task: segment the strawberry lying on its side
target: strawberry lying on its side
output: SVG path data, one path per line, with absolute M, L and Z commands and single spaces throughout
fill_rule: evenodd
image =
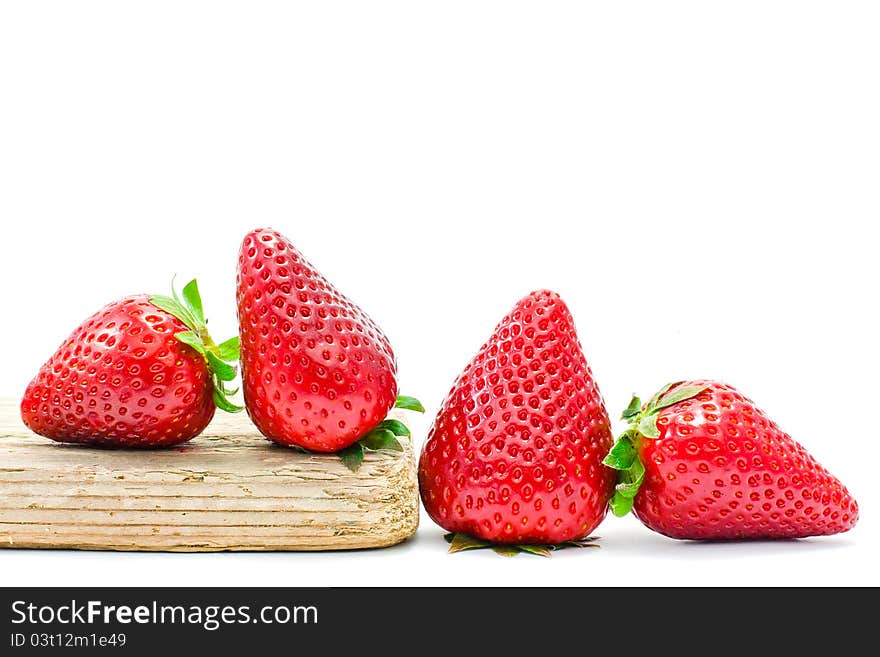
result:
M 77 328 L 46 363 L 28 386 L 21 402 L 21 416 L 25 424 L 36 433 L 60 442 L 84 443 L 110 447 L 148 448 L 174 445 L 191 439 L 201 433 L 213 417 L 215 405 L 231 413 L 241 409 L 228 401 L 224 382 L 235 378 L 235 368 L 226 362 L 238 360 L 238 337 L 216 346 L 208 334 L 197 286 L 195 279 L 182 289 L 183 299 L 143 295 L 127 297 L 111 303 L 93 315 Z
M 327 281 L 282 234 L 270 229 L 256 229 L 245 235 L 238 260 L 237 297 L 241 342 L 242 383 L 246 408 L 255 425 L 270 441 L 318 452 L 342 452 L 343 461 L 356 470 L 363 458 L 363 449 L 402 449 L 395 436 L 410 435 L 407 427 L 398 421 L 384 419 L 394 406 L 423 411 L 415 399 L 397 396 L 398 389 L 395 358 L 388 340 L 371 318 Z
M 749 400 L 732 387 L 708 379 L 669 384 L 644 405 L 635 397 L 622 416 L 631 423 L 605 459 L 607 465 L 620 471 L 620 479 L 611 505 L 615 515 L 624 515 L 631 509 L 648 528 L 677 539 L 797 538 L 849 531 L 858 521 L 858 506 L 844 485 Z
M 454 538 L 452 548 L 501 544 L 501 552 L 508 555 L 516 545 L 525 551 L 545 553 L 547 548 L 584 539 L 603 519 L 614 488 L 615 473 L 600 462 L 613 443 L 609 420 L 600 394 L 582 351 L 569 310 L 555 292 L 537 290 L 518 302 L 459 376 L 443 404 L 421 453 L 419 468 L 420 491 L 425 508 L 434 521 L 448 531 L 473 537 L 462 543 Z

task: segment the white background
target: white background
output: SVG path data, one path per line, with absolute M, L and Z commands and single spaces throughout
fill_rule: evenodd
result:
M 3 584 L 211 585 L 468 584 L 878 584 L 877 552 L 878 244 L 880 157 L 880 11 L 874 2 L 419 3 L 407 2 L 238 3 L 7 2 L 0 5 L 0 195 L 3 364 L 0 395 L 18 397 L 39 366 L 78 323 L 106 302 L 130 293 L 166 291 L 172 274 L 198 275 L 215 338 L 235 331 L 234 283 L 237 249 L 245 231 L 265 224 L 279 229 L 386 330 L 399 357 L 402 391 L 422 398 L 432 416 L 454 378 L 512 304 L 532 288 L 553 287 L 568 303 L 611 415 L 617 416 L 635 390 L 647 395 L 668 381 L 694 377 L 719 378 L 740 387 L 847 484 L 862 506 L 861 523 L 849 534 L 794 542 L 703 544 L 671 541 L 642 527 L 634 518 L 608 518 L 598 531 L 603 548 L 505 560 L 490 553 L 445 554 L 440 530 L 425 517 L 415 540 L 389 550 L 357 553 L 183 555 L 0 551 Z M 417 423 L 421 441 L 431 417 Z

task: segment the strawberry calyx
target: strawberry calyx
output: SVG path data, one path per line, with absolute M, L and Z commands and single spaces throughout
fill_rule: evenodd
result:
M 615 492 L 609 504 L 613 514 L 619 517 L 625 516 L 631 510 L 636 496 L 644 479 L 645 468 L 639 457 L 639 446 L 642 440 L 660 438 L 660 430 L 657 424 L 660 411 L 683 401 L 695 397 L 706 390 L 708 386 L 682 386 L 680 381 L 663 386 L 645 405 L 635 394 L 620 418 L 629 422 L 629 426 L 616 440 L 610 451 L 603 460 L 603 464 L 618 471 L 618 481 L 615 487 Z
M 215 343 L 209 334 L 196 279 L 192 279 L 184 286 L 179 296 L 172 281 L 172 296 L 154 295 L 149 299 L 152 304 L 176 317 L 189 329 L 175 333 L 175 339 L 192 348 L 204 357 L 208 368 L 212 375 L 214 404 L 221 410 L 232 413 L 243 411 L 243 407 L 231 402 L 229 397 L 237 393 L 237 389 L 227 389 L 226 384 L 235 379 L 237 372 L 235 364 L 239 359 L 239 336 L 234 337 L 219 344 Z
M 424 413 L 425 409 L 421 402 L 417 398 L 409 396 L 399 395 L 395 401 L 394 408 L 415 411 L 420 413 Z
M 343 463 L 353 472 L 357 472 L 363 462 L 365 455 L 365 450 L 376 451 L 380 450 L 403 451 L 403 447 L 397 437 L 410 437 L 411 433 L 407 425 L 397 419 L 387 418 L 381 422 L 356 442 L 338 452 Z M 398 396 L 393 407 L 424 413 L 425 409 L 419 400 L 413 397 L 405 396 Z
M 494 543 L 480 539 L 465 533 L 454 533 L 446 533 L 444 538 L 450 545 L 448 553 L 453 553 L 476 549 L 490 549 L 501 556 L 510 557 L 523 553 L 546 557 L 550 557 L 554 551 L 567 548 L 580 548 L 599 547 L 599 544 L 594 542 L 600 537 L 592 536 L 556 544 L 502 544 Z

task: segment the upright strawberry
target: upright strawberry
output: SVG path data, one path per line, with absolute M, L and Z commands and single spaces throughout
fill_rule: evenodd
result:
M 603 462 L 619 471 L 619 480 L 611 506 L 617 516 L 625 515 L 631 509 L 648 528 L 676 539 L 794 538 L 833 534 L 850 530 L 858 520 L 858 506 L 844 485 L 749 400 L 731 386 L 706 379 L 666 385 L 644 405 L 635 397 L 622 416 L 631 423 Z
M 273 442 L 320 452 L 334 452 L 351 447 L 344 455 L 347 464 L 355 470 L 363 456 L 362 447 L 400 449 L 395 435 L 409 434 L 404 424 L 384 419 L 393 406 L 421 408 L 415 400 L 397 397 L 396 361 L 388 340 L 371 318 L 327 281 L 282 234 L 270 229 L 256 229 L 245 235 L 238 260 L 237 297 L 241 342 L 242 383 L 246 408 L 257 428 Z
M 530 552 L 538 545 L 557 545 L 586 537 L 603 519 L 614 488 L 615 473 L 600 462 L 613 443 L 608 416 L 577 337 L 571 313 L 557 293 L 537 290 L 518 302 L 459 376 L 440 409 L 421 454 L 419 469 L 420 494 L 431 519 L 448 531 L 479 539 L 469 545 L 492 544 L 521 545 Z
M 235 378 L 235 368 L 227 362 L 238 360 L 238 337 L 216 346 L 209 336 L 196 281 L 192 280 L 182 289 L 183 298 L 141 295 L 127 297 L 111 303 L 90 317 L 77 328 L 42 367 L 26 389 L 20 408 L 23 421 L 34 432 L 57 441 L 120 447 L 144 448 L 174 445 L 198 436 L 211 420 L 216 406 L 231 412 L 241 409 L 229 401 L 224 383 Z

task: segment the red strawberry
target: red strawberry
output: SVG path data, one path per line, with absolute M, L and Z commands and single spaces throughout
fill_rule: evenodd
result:
M 395 358 L 388 340 L 371 318 L 330 284 L 283 235 L 271 229 L 255 229 L 244 237 L 238 261 L 237 295 L 241 342 L 242 381 L 246 408 L 257 428 L 273 442 L 320 452 L 334 452 L 350 446 L 355 451 L 347 455 L 354 470 L 363 454 L 356 442 L 379 428 L 363 446 L 400 448 L 393 434 L 408 433 L 401 423 L 389 422 L 379 426 L 395 404 L 398 389 Z
M 142 295 L 127 297 L 109 304 L 81 324 L 43 366 L 27 388 L 21 403 L 21 415 L 24 422 L 34 432 L 57 441 L 121 447 L 160 447 L 184 442 L 198 435 L 212 419 L 216 405 L 228 411 L 241 410 L 228 401 L 223 381 L 234 379 L 235 369 L 224 361 L 237 359 L 238 338 L 216 346 L 208 335 L 197 286 L 194 279 L 182 290 L 184 299 Z
M 617 441 L 604 463 L 620 471 L 620 482 L 611 504 L 615 515 L 624 515 L 631 509 L 646 526 L 669 537 L 683 539 L 791 538 L 833 534 L 850 530 L 858 520 L 858 506 L 844 485 L 734 387 L 708 380 L 698 380 L 667 385 L 644 406 L 636 397 L 622 416 L 632 424 Z
M 537 290 L 518 302 L 459 376 L 443 404 L 421 453 L 419 468 L 420 493 L 428 514 L 443 528 L 497 544 L 559 544 L 585 537 L 603 520 L 614 486 L 615 473 L 600 462 L 613 443 L 608 416 L 576 335 L 572 317 L 557 293 Z

